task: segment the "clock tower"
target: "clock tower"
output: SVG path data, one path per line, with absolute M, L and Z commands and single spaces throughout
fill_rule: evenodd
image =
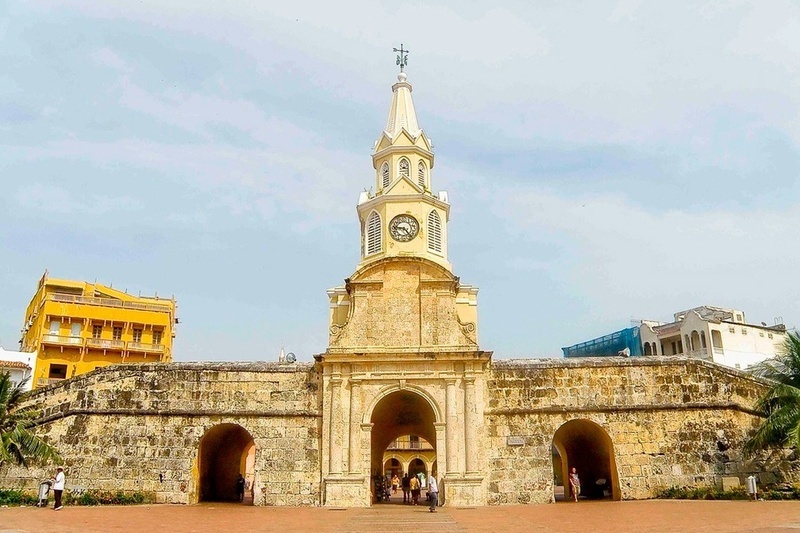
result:
M 357 209 L 360 225 L 360 259 L 354 273 L 340 286 L 329 289 L 329 344 L 325 352 L 316 356 L 323 375 L 322 467 L 323 473 L 323 505 L 338 506 L 370 505 L 374 500 L 372 479 L 385 474 L 385 455 L 391 443 L 409 436 L 424 439 L 434 450 L 434 459 L 424 466 L 423 473 L 438 477 L 443 499 L 457 505 L 477 505 L 485 500 L 483 467 L 486 463 L 482 420 L 485 392 L 485 376 L 492 354 L 479 349 L 477 333 L 477 287 L 464 284 L 454 274 L 446 252 L 450 206 L 447 193 L 433 191 L 434 154 L 431 141 L 419 125 L 411 95 L 412 88 L 403 69 L 407 52 L 401 48 L 398 63 L 402 68 L 392 88 L 392 100 L 386 125 L 372 148 L 373 188 L 360 194 Z
M 412 88 L 405 73 L 401 72 L 396 83 L 392 86 L 393 96 L 386 126 L 374 144 L 372 161 L 375 172 L 374 193 L 365 192 L 360 195 L 357 209 L 361 228 L 361 261 L 359 267 L 384 258 L 409 256 L 426 258 L 450 270 L 451 266 L 447 259 L 447 225 L 450 208 L 446 191 L 434 194 L 432 187 L 432 173 L 434 158 L 431 141 L 419 126 L 411 96 Z

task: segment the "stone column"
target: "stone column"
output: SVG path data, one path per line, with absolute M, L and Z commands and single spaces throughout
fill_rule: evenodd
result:
M 342 448 L 341 444 L 342 440 L 342 428 L 340 404 L 340 394 L 342 381 L 341 377 L 331 377 L 330 382 L 331 395 L 330 410 L 329 461 L 329 469 L 330 473 L 342 473 Z
M 465 452 L 465 469 L 467 473 L 473 473 L 477 471 L 475 467 L 477 460 L 476 454 L 477 448 L 477 410 L 475 394 L 475 378 L 470 376 L 465 378 L 465 444 L 464 448 Z
M 448 378 L 446 381 L 446 440 L 447 474 L 456 474 L 459 468 L 458 461 L 458 440 L 459 426 L 457 414 L 456 383 L 456 378 Z

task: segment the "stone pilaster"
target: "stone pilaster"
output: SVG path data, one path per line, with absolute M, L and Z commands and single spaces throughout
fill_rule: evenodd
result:
M 446 452 L 447 462 L 446 471 L 447 475 L 457 474 L 459 466 L 458 457 L 458 430 L 459 426 L 457 412 L 457 401 L 456 378 L 446 378 L 446 421 L 447 425 L 446 432 Z
M 474 377 L 470 376 L 464 379 L 465 387 L 465 412 L 465 444 L 464 448 L 465 462 L 465 470 L 468 475 L 476 473 L 477 453 L 477 413 L 475 389 L 475 381 Z
M 329 472 L 333 474 L 342 473 L 342 428 L 340 404 L 341 400 L 340 398 L 342 381 L 341 377 L 331 377 L 330 382 L 331 395 L 330 410 L 329 461 Z

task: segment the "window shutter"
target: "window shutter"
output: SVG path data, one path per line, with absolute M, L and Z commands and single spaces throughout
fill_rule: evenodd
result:
M 389 167 L 388 163 L 384 162 L 381 170 L 382 176 L 382 188 L 385 189 L 389 187 L 390 183 L 390 178 Z
M 399 175 L 402 177 L 409 178 L 410 172 L 410 167 L 408 159 L 402 158 L 399 163 Z
M 382 239 L 381 220 L 380 216 L 377 212 L 373 211 L 368 218 L 367 229 L 367 236 L 366 255 L 370 255 L 381 252 L 382 247 Z
M 428 217 L 428 246 L 429 250 L 442 254 L 442 236 L 441 221 L 437 212 L 435 211 L 431 211 Z
M 425 187 L 425 167 L 424 163 L 420 161 L 418 165 L 418 183 L 420 187 L 424 189 Z

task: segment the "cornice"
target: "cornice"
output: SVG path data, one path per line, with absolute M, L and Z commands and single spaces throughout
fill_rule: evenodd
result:
M 378 205 L 385 203 L 417 203 L 421 201 L 444 210 L 449 216 L 450 204 L 446 203 L 429 193 L 416 193 L 414 194 L 380 194 L 356 207 L 360 215 L 364 212 L 373 209 Z

